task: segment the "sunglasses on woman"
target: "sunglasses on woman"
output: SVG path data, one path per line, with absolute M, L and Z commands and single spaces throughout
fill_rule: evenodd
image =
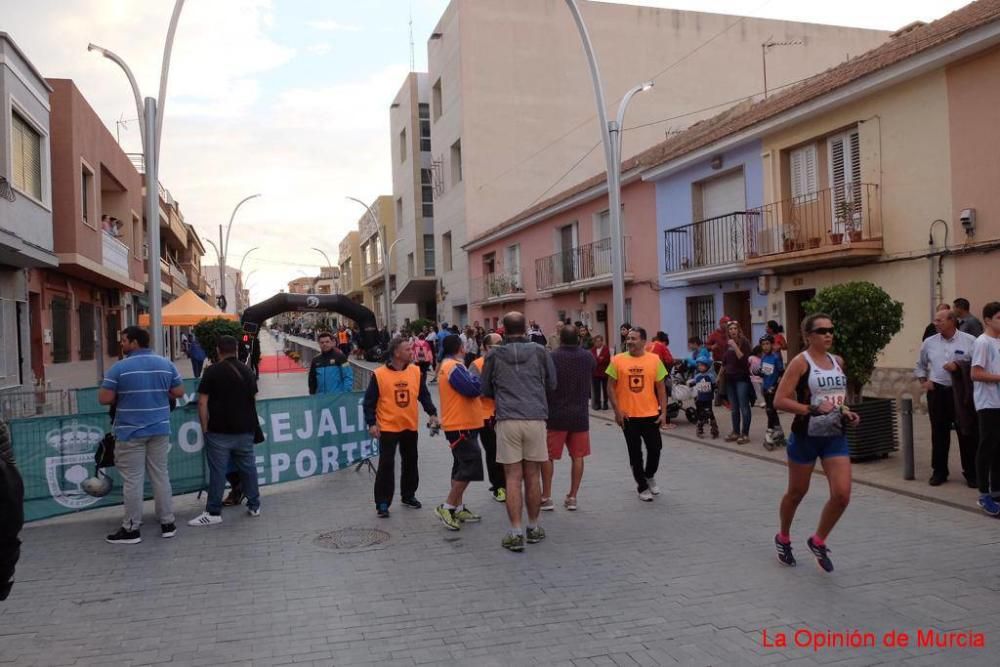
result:
M 835 331 L 833 327 L 819 327 L 811 330 L 810 333 L 821 335 L 833 335 Z

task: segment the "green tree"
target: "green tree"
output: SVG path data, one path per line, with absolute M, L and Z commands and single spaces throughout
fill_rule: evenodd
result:
M 860 401 L 863 387 L 868 383 L 873 373 L 879 355 L 892 338 L 902 329 L 903 304 L 895 300 L 879 286 L 869 282 L 851 282 L 828 287 L 818 292 L 814 298 L 803 305 L 807 314 L 824 313 L 831 317 L 835 326 L 836 334 L 832 351 L 843 358 L 848 379 L 848 399 L 854 403 Z
M 226 335 L 232 336 L 239 340 L 243 332 L 242 326 L 239 322 L 220 318 L 205 319 L 195 325 L 193 331 L 199 343 L 213 363 L 217 362 L 217 342 L 219 337 Z

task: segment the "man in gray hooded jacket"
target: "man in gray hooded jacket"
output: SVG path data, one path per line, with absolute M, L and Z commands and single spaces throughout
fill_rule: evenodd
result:
M 541 498 L 540 475 L 541 463 L 548 461 L 546 438 L 546 422 L 548 415 L 546 392 L 556 391 L 557 383 L 556 370 L 547 350 L 542 346 L 527 339 L 525 318 L 521 312 L 509 312 L 503 319 L 506 340 L 504 345 L 493 348 L 486 358 L 481 379 L 483 396 L 494 399 L 496 407 L 497 461 L 504 464 L 507 487 L 506 505 L 511 525 L 510 531 L 503 539 L 502 546 L 512 551 L 523 551 L 525 542 L 536 543 L 545 538 L 545 532 L 538 524 Z M 526 504 L 528 519 L 527 531 L 522 532 L 522 508 Z

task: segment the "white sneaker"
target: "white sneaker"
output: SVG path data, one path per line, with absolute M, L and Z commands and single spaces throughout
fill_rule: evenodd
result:
M 256 509 L 248 509 L 247 514 L 251 517 L 260 517 L 261 513 L 260 507 Z
M 649 491 L 654 495 L 660 495 L 661 492 L 654 478 L 647 478 L 647 483 Z
M 555 507 L 554 503 L 551 498 L 541 498 L 540 509 L 542 511 L 554 511 Z
M 212 525 L 221 523 L 223 519 L 221 515 L 212 515 L 205 511 L 195 518 L 188 521 L 188 525 L 195 527 Z
M 645 502 L 651 502 L 655 499 L 653 495 L 649 489 L 647 489 L 638 493 L 639 499 Z

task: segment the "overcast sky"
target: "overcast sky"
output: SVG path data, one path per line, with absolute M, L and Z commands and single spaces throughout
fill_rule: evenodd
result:
M 309 247 L 322 247 L 335 262 L 338 242 L 354 226 L 363 209 L 343 198 L 349 195 L 368 201 L 391 191 L 388 107 L 410 67 L 410 19 L 411 11 L 417 69 L 426 67 L 426 40 L 447 4 L 446 0 L 187 0 L 179 25 L 172 60 L 162 142 L 161 180 L 180 203 L 186 219 L 205 237 L 217 240 L 219 223 L 227 222 L 233 205 L 246 195 L 260 192 L 264 196 L 243 206 L 231 233 L 230 263 L 236 263 L 246 250 L 259 246 L 245 264 L 254 301 L 269 297 L 298 275 L 315 275 L 323 259 Z M 3 0 L 0 29 L 9 33 L 45 77 L 72 78 L 113 134 L 118 130 L 124 151 L 141 152 L 134 103 L 126 80 L 114 64 L 86 51 L 89 41 L 118 52 L 132 67 L 144 95 L 156 96 L 163 41 L 173 4 L 172 0 Z M 967 3 L 960 0 L 909 0 L 905 3 L 864 0 L 632 0 L 636 4 L 893 30 L 917 19 L 933 20 Z M 215 264 L 214 253 L 209 249 L 204 263 Z M 698 66 L 695 57 L 686 66 Z

